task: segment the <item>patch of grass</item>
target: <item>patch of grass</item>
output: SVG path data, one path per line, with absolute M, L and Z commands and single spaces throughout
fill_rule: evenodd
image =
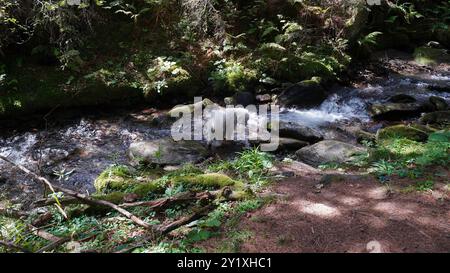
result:
M 235 253 L 240 252 L 242 243 L 249 239 L 253 236 L 253 233 L 249 231 L 235 231 L 229 232 L 228 237 L 227 235 L 227 240 L 225 240 L 217 247 L 217 251 L 221 253 Z
M 420 192 L 425 192 L 433 190 L 434 186 L 434 181 L 430 180 L 424 180 L 426 181 L 421 181 L 417 182 L 414 184 L 406 187 L 401 190 L 401 192 L 405 193 Z
M 371 172 L 381 177 L 396 175 L 403 177 L 416 178 L 420 177 L 427 171 L 427 167 L 437 165 L 447 167 L 450 162 L 449 150 L 450 148 L 450 131 L 440 131 L 430 134 L 428 141 L 425 143 L 417 142 L 409 139 L 394 137 L 383 141 L 377 144 L 376 147 L 369 149 L 369 151 L 365 156 L 358 158 L 358 162 L 355 162 L 354 165 L 365 167 Z
M 254 148 L 238 153 L 238 157 L 232 161 L 222 161 L 211 166 L 208 168 L 212 171 L 231 171 L 236 175 L 241 178 L 246 179 L 250 182 L 259 184 L 264 182 L 266 180 L 268 171 L 272 166 L 273 160 L 273 156 L 267 153 L 260 151 L 259 148 Z
M 26 222 L 22 220 L 16 219 L 0 216 L 0 240 L 4 240 L 13 243 L 22 247 L 30 251 L 35 251 L 39 249 L 44 246 L 47 242 L 43 239 L 29 232 L 26 225 Z M 0 245 L 0 252 L 7 252 L 11 250 L 4 247 Z
M 286 245 L 290 244 L 293 240 L 290 235 L 282 234 L 277 236 L 277 244 L 280 245 Z
M 324 170 L 337 170 L 341 168 L 342 168 L 342 164 L 337 163 L 333 162 L 328 162 L 330 163 L 325 163 L 318 166 L 319 169 Z
M 433 189 L 434 187 L 434 181 L 430 180 L 425 180 L 427 181 L 421 181 L 416 183 L 415 188 L 418 191 L 429 191 Z

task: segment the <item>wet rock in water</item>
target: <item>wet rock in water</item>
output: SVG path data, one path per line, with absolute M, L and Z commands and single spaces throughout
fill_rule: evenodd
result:
M 179 165 L 189 163 L 197 163 L 204 159 L 208 156 L 208 150 L 203 145 L 196 141 L 175 141 L 169 138 L 161 139 L 149 141 L 136 142 L 131 144 L 129 150 L 129 157 L 133 160 L 138 160 L 147 163 L 162 165 Z
M 215 103 L 210 100 L 206 98 L 199 102 L 191 104 L 186 105 L 182 105 L 176 106 L 169 111 L 168 114 L 169 116 L 174 117 L 178 117 L 176 116 L 180 114 L 178 113 L 193 113 L 195 108 L 195 107 L 199 107 L 199 109 L 203 109 L 204 107 L 216 105 Z
M 256 101 L 255 98 L 254 94 L 250 92 L 237 92 L 234 96 L 234 100 L 236 105 L 241 105 L 245 107 L 249 105 L 254 105 Z
M 298 123 L 290 121 L 280 121 L 279 124 L 279 133 L 281 137 L 293 138 L 296 139 L 309 142 L 310 143 L 314 143 L 319 141 L 323 139 L 323 137 L 321 133 L 313 128 L 307 127 Z
M 235 101 L 233 97 L 225 97 L 224 100 L 225 105 L 235 105 Z
M 422 116 L 419 120 L 422 124 L 430 124 L 435 125 L 446 126 L 450 125 L 450 111 L 446 110 L 448 111 L 440 111 L 428 113 Z
M 153 126 L 160 126 L 158 127 L 170 126 L 171 122 L 171 121 L 168 115 L 164 113 L 159 112 L 151 114 L 150 120 L 150 124 Z
M 429 101 L 432 106 L 433 106 L 433 110 L 436 111 L 443 111 L 448 109 L 448 105 L 445 99 L 442 98 L 437 96 L 433 96 L 429 98 Z
M 391 97 L 390 97 L 388 101 L 394 103 L 412 103 L 416 102 L 416 99 L 413 97 L 409 95 L 405 94 L 398 94 Z
M 360 147 L 350 144 L 338 141 L 332 140 L 323 140 L 313 145 L 305 147 L 297 151 L 296 155 L 298 159 L 310 165 L 314 166 L 318 166 L 322 164 L 331 163 L 343 163 L 348 162 L 352 160 L 354 155 L 364 152 L 365 148 Z
M 432 48 L 436 48 L 440 49 L 444 48 L 439 42 L 435 41 L 431 41 L 427 43 L 426 46 L 427 47 Z
M 303 108 L 314 107 L 320 105 L 327 97 L 326 91 L 320 84 L 320 79 L 313 79 L 311 80 L 303 81 L 299 83 L 293 85 L 284 90 L 282 93 L 277 96 L 276 103 L 282 106 L 288 107 L 295 106 L 299 108 Z
M 279 140 L 279 149 L 292 150 L 297 150 L 304 147 L 309 145 L 309 143 L 308 142 L 290 138 L 284 138 L 280 137 Z
M 443 92 L 450 92 L 450 86 L 448 85 L 430 85 L 426 88 L 432 91 Z
M 376 134 L 377 141 L 381 141 L 392 138 L 398 137 L 405 138 L 416 141 L 423 142 L 427 140 L 429 135 L 425 132 L 416 128 L 410 126 L 404 125 L 394 125 L 396 126 L 391 126 L 378 130 L 377 135 Z
M 263 95 L 258 95 L 256 96 L 256 100 L 260 103 L 268 103 L 272 101 L 272 96 L 269 94 L 261 94 Z
M 379 103 L 373 104 L 369 107 L 369 112 L 372 118 L 378 120 L 401 120 L 412 117 L 417 116 L 421 113 L 422 106 L 416 103 Z
M 71 147 L 68 150 L 59 148 L 46 148 L 41 150 L 33 151 L 33 158 L 42 162 L 47 166 L 53 165 L 54 164 L 65 160 L 71 154 L 75 151 L 75 148 Z

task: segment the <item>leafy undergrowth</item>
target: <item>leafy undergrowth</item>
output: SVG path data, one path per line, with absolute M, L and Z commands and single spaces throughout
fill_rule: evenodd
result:
M 370 173 L 374 175 L 383 183 L 387 183 L 394 178 L 407 179 L 411 181 L 411 185 L 404 189 L 404 192 L 420 191 L 420 192 L 432 190 L 434 186 L 434 179 L 447 176 L 445 170 L 448 170 L 448 166 L 450 162 L 450 130 L 442 130 L 429 134 L 427 142 L 419 142 L 394 135 L 386 139 L 381 140 L 376 143 L 365 143 L 368 149 L 367 152 L 357 155 L 354 161 L 349 164 L 344 164 L 330 163 L 320 166 L 322 169 L 334 169 L 347 170 L 356 168 Z
M 132 206 L 125 209 L 152 225 L 165 226 L 192 214 L 202 207 L 212 206 L 205 216 L 180 227 L 166 236 L 150 239 L 148 231 L 134 223 L 115 211 L 99 207 L 82 204 L 66 204 L 64 196 L 58 192 L 57 197 L 63 208 L 67 219 L 55 205 L 39 206 L 26 216 L 17 218 L 0 216 L 0 241 L 10 242 L 30 252 L 186 252 L 200 252 L 204 250 L 194 246 L 199 242 L 220 234 L 221 230 L 228 229 L 236 224 L 242 215 L 263 205 L 268 200 L 257 197 L 257 193 L 269 182 L 267 171 L 271 165 L 272 157 L 256 149 L 251 149 L 238 154 L 235 160 L 227 162 L 217 162 L 204 169 L 191 165 L 186 165 L 177 170 L 168 172 L 146 166 L 136 167 L 116 165 L 107 168 L 95 182 L 98 191 L 91 196 L 97 199 L 104 200 L 119 204 L 141 201 L 161 200 L 165 198 L 175 198 L 184 193 L 205 193 L 216 194 L 212 200 L 206 201 L 201 199 L 184 202 L 175 202 L 162 207 Z M 222 251 L 232 251 L 234 246 L 246 236 L 240 232 L 235 232 L 229 246 L 224 246 Z M 46 249 L 52 242 L 42 237 L 54 236 L 58 239 L 64 238 L 66 242 L 54 248 Z M 6 208 L 13 212 L 20 208 L 5 201 L 0 204 L 0 208 Z M 0 246 L 0 252 L 17 251 Z M 36 234 L 37 227 L 40 233 Z

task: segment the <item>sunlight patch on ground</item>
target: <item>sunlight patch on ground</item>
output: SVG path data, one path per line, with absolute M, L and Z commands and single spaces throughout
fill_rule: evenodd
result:
M 330 218 L 334 217 L 339 216 L 341 215 L 340 211 L 336 208 L 322 203 L 315 203 L 308 201 L 304 200 L 300 200 L 295 202 L 295 205 L 297 205 L 299 210 L 304 213 L 324 218 Z
M 367 220 L 365 220 L 366 223 L 371 226 L 375 228 L 380 229 L 387 227 L 387 222 L 385 218 L 374 216 L 376 215 L 371 215 L 371 217 L 367 217 Z
M 447 221 L 444 221 L 442 222 L 438 220 L 442 220 L 444 219 L 439 219 L 439 217 L 423 216 L 416 216 L 417 217 L 414 217 L 415 222 L 416 222 L 424 226 L 433 226 L 443 229 L 441 230 L 445 230 L 450 233 L 450 226 L 449 221 L 450 223 L 450 217 L 447 217 Z
M 373 189 L 368 190 L 366 196 L 369 198 L 377 200 L 386 199 L 387 189 L 383 187 L 377 187 L 375 188 L 371 188 Z
M 415 213 L 415 211 L 411 208 L 407 208 L 409 207 L 405 204 L 389 202 L 380 202 L 374 206 L 374 210 L 382 212 L 389 214 L 393 214 L 394 212 L 399 215 L 409 215 Z
M 360 203 L 364 201 L 360 198 L 348 196 L 345 196 L 337 198 L 337 202 L 338 201 L 343 204 L 352 206 L 360 204 Z

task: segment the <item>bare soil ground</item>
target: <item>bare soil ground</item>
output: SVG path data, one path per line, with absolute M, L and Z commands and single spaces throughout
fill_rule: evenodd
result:
M 404 188 L 415 181 L 404 179 L 390 181 L 390 187 L 383 186 L 379 181 L 369 175 L 347 174 L 327 184 L 321 190 L 316 187 L 324 173 L 298 166 L 301 171 L 297 171 L 295 177 L 275 183 L 268 191 L 277 194 L 275 201 L 243 218 L 237 228 L 243 231 L 248 231 L 253 235 L 242 243 L 240 251 L 245 252 L 450 252 L 450 212 L 448 171 L 444 170 L 446 175 L 436 181 L 433 192 L 405 192 Z M 226 236 L 208 241 L 201 246 L 213 252 L 222 240 L 227 240 Z

